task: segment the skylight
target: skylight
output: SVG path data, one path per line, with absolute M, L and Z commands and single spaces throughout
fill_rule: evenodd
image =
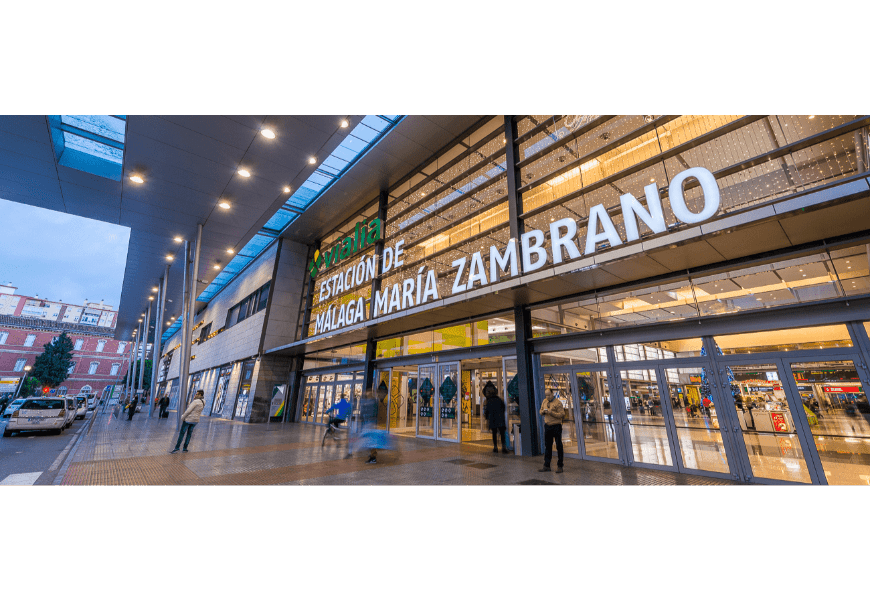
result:
M 345 138 L 335 150 L 321 162 L 309 177 L 274 214 L 261 229 L 235 256 L 212 281 L 198 297 L 197 301 L 208 302 L 242 271 L 246 266 L 258 256 L 301 214 L 402 120 L 405 115 L 367 115 Z M 165 343 L 182 325 L 179 318 L 165 331 L 162 338 Z
M 126 125 L 126 117 L 122 115 L 54 115 L 48 116 L 55 156 L 59 165 L 66 166 L 120 182 L 123 172 L 123 159 Z

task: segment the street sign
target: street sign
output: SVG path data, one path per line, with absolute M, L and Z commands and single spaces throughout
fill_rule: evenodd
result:
M 9 392 L 13 393 L 16 392 L 18 386 L 21 378 L 13 377 L 4 377 L 0 379 L 0 393 L 5 393 Z

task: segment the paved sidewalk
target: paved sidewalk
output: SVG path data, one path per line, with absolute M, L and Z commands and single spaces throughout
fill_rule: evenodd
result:
M 488 447 L 395 437 L 397 449 L 379 452 L 377 465 L 364 464 L 368 453 L 360 452 L 347 459 L 345 445 L 332 442 L 321 448 L 322 427 L 304 424 L 253 424 L 203 417 L 195 429 L 188 453 L 168 454 L 176 440 L 176 413 L 164 420 L 137 413 L 132 421 L 117 419 L 108 411 L 99 415 L 77 447 L 59 483 L 63 485 L 264 485 L 268 484 L 329 485 L 507 485 L 530 484 L 597 485 L 729 485 L 727 480 L 586 461 L 566 459 L 564 474 L 539 473 L 542 457 L 522 457 L 492 453 Z

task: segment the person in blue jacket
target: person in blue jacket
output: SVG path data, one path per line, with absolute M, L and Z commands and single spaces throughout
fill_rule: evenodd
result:
M 352 406 L 343 394 L 339 400 L 326 409 L 327 414 L 334 412 L 335 410 L 335 416 L 331 417 L 328 423 L 330 432 L 334 432 L 336 426 L 345 423 Z

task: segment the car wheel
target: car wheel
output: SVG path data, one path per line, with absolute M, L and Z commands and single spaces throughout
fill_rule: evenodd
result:
M 4 430 L 3 435 L 3 437 L 10 437 L 12 433 L 12 432 L 8 430 Z
M 62 427 L 52 431 L 56 434 L 54 435 L 60 435 L 64 430 L 64 428 Z

